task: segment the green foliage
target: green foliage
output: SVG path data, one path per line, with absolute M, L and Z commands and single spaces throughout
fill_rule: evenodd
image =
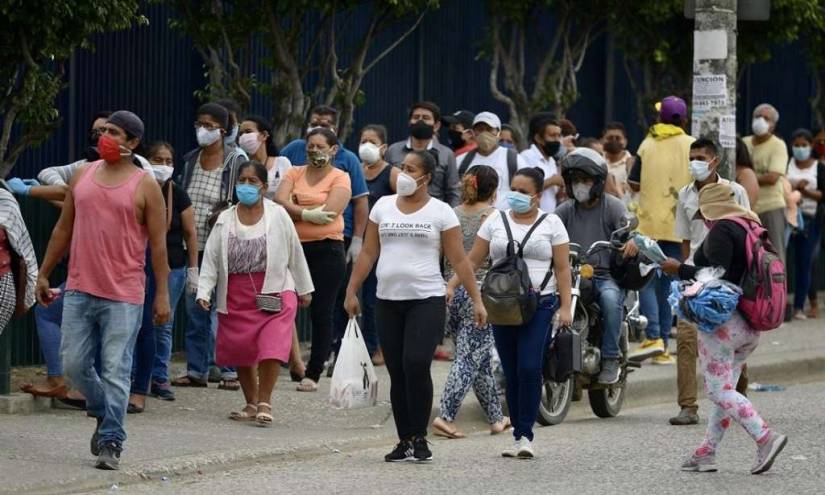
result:
M 42 142 L 60 124 L 60 114 L 53 103 L 64 86 L 65 62 L 77 48 L 93 49 L 92 36 L 99 33 L 127 28 L 136 22 L 140 24 L 148 23 L 147 18 L 137 15 L 139 0 L 109 0 L 105 2 L 85 0 L 52 0 L 48 1 L 0 0 L 0 18 L 5 19 L 0 33 L 0 114 L 2 118 L 2 132 L 0 136 L 0 176 L 5 177 L 23 151 Z M 19 131 L 17 141 L 11 145 L 11 130 L 16 127 Z

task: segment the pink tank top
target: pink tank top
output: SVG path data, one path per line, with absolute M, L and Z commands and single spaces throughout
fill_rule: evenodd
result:
M 137 222 L 135 212 L 135 193 L 146 171 L 136 169 L 134 174 L 118 186 L 104 186 L 95 179 L 95 174 L 99 167 L 105 166 L 102 160 L 90 165 L 73 189 L 75 216 L 71 247 L 67 289 L 80 291 L 104 299 L 142 305 L 144 301 L 146 276 L 144 271 L 148 237 L 147 228 Z

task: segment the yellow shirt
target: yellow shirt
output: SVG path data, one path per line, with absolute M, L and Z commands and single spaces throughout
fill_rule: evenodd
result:
M 742 138 L 749 151 L 756 174 L 759 175 L 774 172 L 784 176 L 786 172 L 786 167 L 789 160 L 785 142 L 773 135 L 768 140 L 760 144 L 754 144 L 752 135 Z M 778 180 L 774 185 L 760 185 L 757 201 L 752 210 L 758 214 L 786 207 L 785 202 L 782 181 Z
M 656 240 L 678 242 L 683 240 L 675 235 L 675 217 L 679 191 L 692 180 L 689 169 L 690 144 L 695 140 L 674 125 L 657 124 L 641 144 L 637 153 L 641 160 L 639 207 L 637 213 L 639 220 L 639 232 Z

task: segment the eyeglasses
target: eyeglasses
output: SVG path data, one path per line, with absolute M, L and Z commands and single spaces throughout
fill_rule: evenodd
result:
M 194 122 L 194 127 L 195 129 L 199 128 L 203 128 L 207 130 L 208 131 L 212 131 L 216 129 L 220 129 L 221 127 L 222 126 L 212 124 L 210 123 L 205 123 L 197 122 L 198 121 Z

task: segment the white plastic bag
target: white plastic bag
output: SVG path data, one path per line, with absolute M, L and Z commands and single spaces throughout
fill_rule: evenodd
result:
M 377 402 L 378 386 L 378 380 L 360 329 L 355 319 L 351 318 L 348 323 L 346 331 L 341 343 L 340 350 L 335 365 L 330 387 L 330 402 L 334 407 L 345 409 L 374 406 Z

